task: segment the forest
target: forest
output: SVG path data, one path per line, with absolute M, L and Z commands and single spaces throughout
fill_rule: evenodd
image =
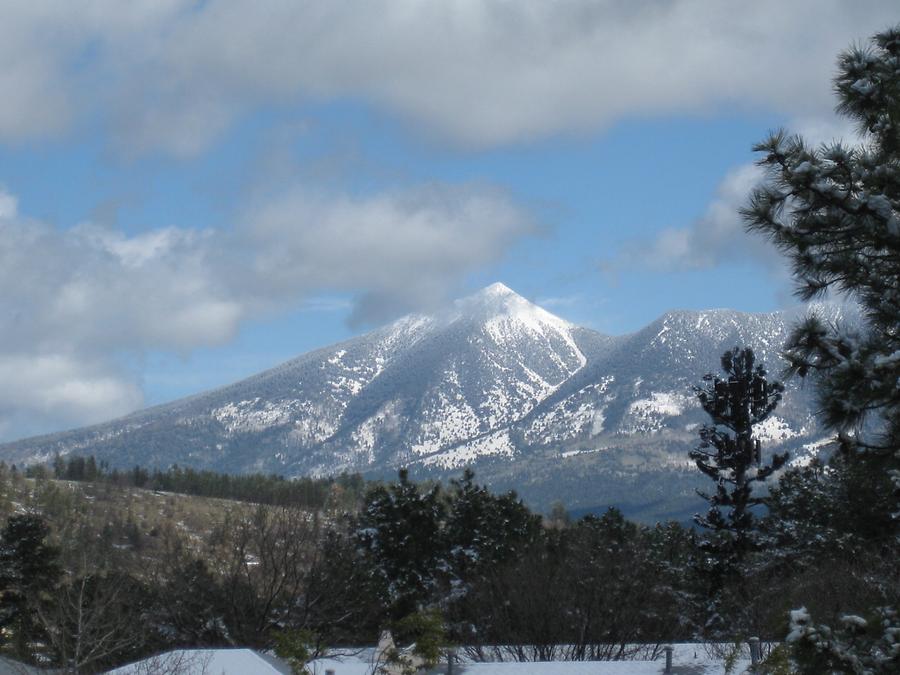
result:
M 321 506 L 254 504 L 135 487 L 122 480 L 72 481 L 64 477 L 91 459 L 71 458 L 56 463 L 64 478 L 57 480 L 49 467 L 24 474 L 2 466 L 3 512 L 7 514 L 0 551 L 0 601 L 5 653 L 27 662 L 71 668 L 71 672 L 96 672 L 171 648 L 189 646 L 249 646 L 276 650 L 299 663 L 331 649 L 375 643 L 381 629 L 391 626 L 399 642 L 464 648 L 469 658 L 491 660 L 587 660 L 632 658 L 672 641 L 719 640 L 729 642 L 755 635 L 775 643 L 784 639 L 791 610 L 801 606 L 828 626 L 851 611 L 866 611 L 898 602 L 895 525 L 870 499 L 871 478 L 839 455 L 826 467 L 818 463 L 788 471 L 766 499 L 767 513 L 753 523 L 751 548 L 737 566 L 714 554 L 703 531 L 669 522 L 650 527 L 627 521 L 616 509 L 572 521 L 557 511 L 552 518 L 534 514 L 513 494 L 493 495 L 468 471 L 448 486 L 413 484 L 403 471 L 392 484 L 371 483 L 360 493 L 329 480 L 330 495 Z M 850 642 L 876 639 L 892 617 L 873 617 L 872 631 L 847 638 Z

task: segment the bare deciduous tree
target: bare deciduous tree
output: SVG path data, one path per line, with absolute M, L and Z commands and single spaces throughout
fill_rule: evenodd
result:
M 257 506 L 251 509 L 237 509 L 222 526 L 219 556 L 222 587 L 225 603 L 225 621 L 233 641 L 246 645 L 261 646 L 266 644 L 269 631 L 294 623 L 294 614 L 302 607 L 307 588 L 308 573 L 312 566 L 319 537 L 320 527 L 317 517 L 310 512 L 288 507 Z
M 45 631 L 59 665 L 67 672 L 75 673 L 92 672 L 107 664 L 139 652 L 148 641 L 149 635 L 141 614 L 141 601 L 145 595 L 139 583 L 127 573 L 92 569 L 84 555 L 77 571 L 57 587 L 48 597 L 34 600 L 32 610 Z

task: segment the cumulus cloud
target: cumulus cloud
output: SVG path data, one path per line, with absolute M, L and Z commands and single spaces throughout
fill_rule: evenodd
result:
M 317 194 L 297 187 L 246 210 L 237 226 L 229 230 L 168 227 L 132 234 L 88 223 L 64 231 L 18 214 L 15 197 L 0 189 L 0 377 L 7 385 L 0 395 L 0 437 L 10 438 L 35 431 L 94 422 L 131 411 L 142 403 L 138 377 L 126 364 L 151 350 L 184 351 L 228 341 L 246 319 L 268 312 L 320 306 L 320 292 L 356 294 L 352 318 L 358 322 L 386 319 L 403 309 L 419 309 L 445 297 L 474 269 L 503 255 L 511 244 L 534 229 L 527 215 L 500 192 L 475 186 L 435 186 L 368 197 Z
M 0 292 L 4 311 L 0 315 L 1 341 L 6 350 L 28 349 L 41 353 L 65 353 L 72 349 L 97 354 L 123 347 L 137 350 L 154 348 L 184 349 L 221 342 L 233 334 L 243 310 L 218 280 L 212 234 L 173 228 L 131 236 L 87 224 L 63 232 L 43 223 L 17 218 L 0 219 Z
M 897 20 L 895 3 L 888 0 L 711 3 L 706 0 L 528 3 L 488 0 L 477 2 L 422 2 L 389 0 L 330 3 L 271 0 L 261 12 L 258 6 L 237 0 L 197 3 L 190 0 L 95 0 L 85 3 L 7 3 L 0 31 L 0 59 L 11 66 L 0 73 L 0 138 L 14 139 L 42 133 L 56 133 L 86 116 L 103 115 L 114 121 L 122 147 L 134 152 L 161 151 L 187 156 L 201 151 L 255 106 L 348 98 L 367 101 L 444 138 L 481 147 L 564 133 L 599 130 L 627 116 L 709 112 L 719 106 L 769 107 L 790 116 L 815 115 L 831 109 L 830 82 L 836 52 Z
M 447 292 L 462 279 L 463 275 L 499 258 L 519 238 L 536 230 L 528 215 L 501 192 L 475 186 L 432 185 L 422 188 L 361 198 L 325 196 L 302 189 L 291 190 L 245 215 L 238 233 L 254 252 L 252 278 L 265 297 L 281 297 L 299 288 L 320 287 L 360 292 L 351 320 L 358 323 L 381 321 L 403 309 L 427 308 L 446 298 Z
M 172 228 L 130 237 L 86 224 L 64 232 L 18 215 L 14 197 L 0 190 L 0 381 L 5 382 L 0 397 L 0 436 L 7 438 L 68 426 L 92 423 L 128 412 L 142 405 L 142 397 L 135 373 L 126 366 L 127 359 L 150 349 L 186 349 L 222 341 L 234 332 L 244 309 L 220 289 L 209 255 L 211 235 Z
M 651 269 L 668 271 L 711 268 L 728 261 L 748 261 L 760 263 L 773 270 L 780 267 L 779 253 L 761 237 L 749 235 L 744 230 L 739 210 L 746 203 L 750 190 L 763 178 L 762 171 L 755 165 L 751 164 L 736 168 L 728 173 L 718 187 L 716 197 L 708 206 L 704 214 L 688 226 L 667 228 L 650 241 L 633 242 L 625 250 L 618 265 L 641 265 Z
M 8 219 L 15 218 L 18 212 L 18 199 L 13 195 L 0 188 L 0 219 Z
M 127 372 L 105 358 L 87 359 L 81 354 L 45 353 L 30 351 L 0 355 L 0 381 L 5 382 L 0 394 L 0 438 L 10 439 L 58 428 L 96 423 L 134 410 L 141 405 L 143 398 L 140 388 L 129 376 Z

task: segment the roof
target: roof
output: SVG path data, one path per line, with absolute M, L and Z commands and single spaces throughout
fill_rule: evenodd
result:
M 461 675 L 662 675 L 664 671 L 664 661 L 578 661 L 574 662 L 482 663 L 464 664 L 454 668 L 454 673 Z M 676 666 L 672 668 L 672 675 L 721 675 L 724 671 L 720 666 L 708 665 Z M 445 672 L 444 668 L 434 672 Z
M 453 673 L 459 675 L 662 675 L 664 671 L 664 660 L 654 661 L 609 661 L 503 662 L 454 664 Z M 312 675 L 323 675 L 328 670 L 333 670 L 336 675 L 369 675 L 371 671 L 371 664 L 368 660 L 349 658 L 330 658 L 316 660 L 307 666 Z M 722 664 L 693 662 L 673 666 L 672 675 L 724 675 L 725 670 Z M 431 675 L 444 675 L 447 666 L 443 664 L 427 672 Z M 734 673 L 741 673 L 750 663 L 740 660 L 736 665 Z
M 160 673 L 168 673 L 180 675 L 267 675 L 291 675 L 291 670 L 289 666 L 273 656 L 262 654 L 249 649 L 188 649 L 170 651 L 109 671 L 109 675 L 154 675 Z
M 55 670 L 47 670 L 27 665 L 9 658 L 0 656 L 0 675 L 48 675 L 60 672 Z

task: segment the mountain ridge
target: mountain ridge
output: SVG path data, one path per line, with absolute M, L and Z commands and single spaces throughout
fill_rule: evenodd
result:
M 494 284 L 431 315 L 409 315 L 369 333 L 303 354 L 239 382 L 139 411 L 102 424 L 0 444 L 0 458 L 16 462 L 48 461 L 56 454 L 92 454 L 119 467 L 179 465 L 233 472 L 261 471 L 293 476 L 359 471 L 367 475 L 387 476 L 403 465 L 420 475 L 443 478 L 472 463 L 486 482 L 518 490 L 539 507 L 560 499 L 573 508 L 622 501 L 624 485 L 664 482 L 689 465 L 686 455 L 704 418 L 691 389 L 707 371 L 715 370 L 722 351 L 736 345 L 752 345 L 777 378 L 777 353 L 788 333 L 790 312 L 749 314 L 728 310 L 671 310 L 636 332 L 611 337 L 561 319 L 500 284 Z M 766 428 L 759 429 L 770 450 L 798 450 L 822 442 L 809 393 L 789 382 L 785 399 Z M 672 484 L 674 495 L 646 494 L 646 504 L 693 495 L 680 477 Z M 572 485 L 561 494 L 553 485 Z M 591 481 L 599 494 L 591 496 Z

